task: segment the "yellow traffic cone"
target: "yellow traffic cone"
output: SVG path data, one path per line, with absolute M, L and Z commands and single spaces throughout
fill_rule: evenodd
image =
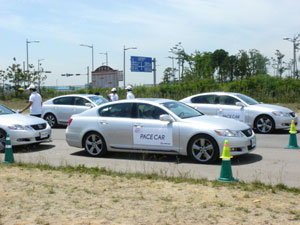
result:
M 292 120 L 290 129 L 289 133 L 294 134 L 298 133 L 297 132 L 295 128 L 295 124 L 294 120 Z
M 217 181 L 226 182 L 236 182 L 239 180 L 232 176 L 231 161 L 232 156 L 230 154 L 230 150 L 228 142 L 228 140 L 225 140 L 223 150 L 222 156 L 219 158 L 222 158 L 222 162 L 220 176 L 221 177 L 217 178 Z
M 232 157 L 230 154 L 230 150 L 228 140 L 225 140 L 224 143 L 222 155 L 220 158 L 225 159 L 231 159 Z
M 292 120 L 290 129 L 289 133 L 290 133 L 289 143 L 288 146 L 285 147 L 285 149 L 300 149 L 300 148 L 297 143 L 297 139 L 296 136 L 297 132 L 295 127 L 295 123 L 294 120 Z

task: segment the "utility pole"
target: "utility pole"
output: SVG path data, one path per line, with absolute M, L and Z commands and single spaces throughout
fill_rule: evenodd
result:
M 152 82 L 154 82 L 154 86 L 156 86 L 156 58 L 153 58 L 152 63 L 153 61 L 153 77 L 154 81 Z

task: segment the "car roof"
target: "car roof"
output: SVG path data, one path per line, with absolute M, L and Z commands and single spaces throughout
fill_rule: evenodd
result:
M 220 95 L 224 94 L 233 95 L 235 96 L 239 94 L 240 93 L 230 92 L 225 92 L 220 91 L 216 92 L 209 92 L 201 93 L 190 96 L 186 98 L 183 99 L 188 99 L 194 97 L 202 95 L 208 95 L 212 94 L 216 95 Z
M 57 96 L 51 99 L 53 99 L 61 97 L 88 97 L 95 96 L 104 97 L 100 95 L 90 94 L 66 94 L 68 95 L 63 95 Z

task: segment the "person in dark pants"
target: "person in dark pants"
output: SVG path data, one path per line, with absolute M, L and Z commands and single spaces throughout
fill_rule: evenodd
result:
M 23 108 L 20 112 L 21 113 L 23 112 L 30 107 L 30 116 L 32 116 L 41 117 L 42 111 L 42 98 L 40 94 L 38 93 L 37 93 L 35 85 L 31 84 L 28 88 L 31 94 L 29 98 L 29 102 L 27 106 Z

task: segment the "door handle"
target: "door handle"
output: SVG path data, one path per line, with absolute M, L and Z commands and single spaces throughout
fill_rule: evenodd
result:
M 142 124 L 134 124 L 134 126 L 139 128 L 143 127 Z
M 104 125 L 108 124 L 107 121 L 100 121 L 101 126 L 102 125 Z

